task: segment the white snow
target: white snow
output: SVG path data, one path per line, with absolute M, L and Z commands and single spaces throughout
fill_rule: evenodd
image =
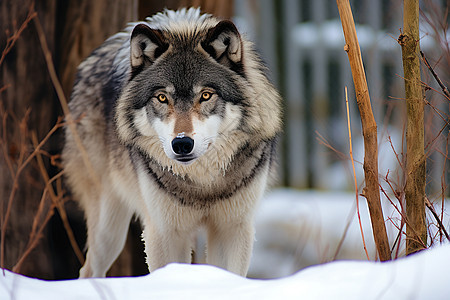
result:
M 397 299 L 450 299 L 450 244 L 438 245 L 414 255 L 385 263 L 375 262 L 375 251 L 366 201 L 360 196 L 361 219 L 371 262 L 366 259 L 363 249 L 360 230 L 356 216 L 354 193 L 306 191 L 278 189 L 268 194 L 262 202 L 256 216 L 256 241 L 249 276 L 263 278 L 283 277 L 278 279 L 247 279 L 212 266 L 198 265 L 171 264 L 146 276 L 139 277 L 50 281 L 29 278 L 4 270 L 0 275 L 0 299 L 165 299 Z M 384 199 L 383 204 L 385 218 L 399 219 L 393 206 Z M 387 226 L 390 242 L 394 240 L 398 230 L 387 220 Z M 336 256 L 337 246 L 345 232 L 345 238 Z M 444 224 L 448 227 L 448 216 L 445 212 Z M 341 261 L 324 263 L 334 258 Z
M 291 189 L 276 189 L 267 195 L 261 203 L 256 215 L 256 240 L 254 246 L 252 261 L 248 276 L 256 278 L 276 278 L 290 275 L 305 267 L 335 260 L 367 260 L 363 244 L 357 213 L 355 193 L 347 192 L 306 190 L 302 191 Z M 401 208 L 394 196 L 389 196 L 399 210 L 381 193 L 381 202 L 389 241 L 392 250 L 398 234 L 401 219 L 400 214 Z M 359 196 L 359 209 L 366 247 L 371 261 L 377 260 L 376 251 L 367 203 L 364 197 Z M 437 236 L 436 221 L 427 210 L 428 227 L 430 236 Z M 448 231 L 450 228 L 450 219 L 446 207 L 450 206 L 448 199 L 444 204 L 443 223 Z M 400 257 L 405 255 L 405 237 L 402 233 L 398 255 Z M 441 212 L 441 202 L 437 200 L 434 205 L 437 212 Z M 398 247 L 395 246 L 393 258 Z M 341 247 L 337 248 L 342 239 Z M 431 238 L 427 245 L 431 245 Z M 439 237 L 434 240 L 439 242 Z
M 356 217 L 356 207 L 355 194 L 341 192 L 297 191 L 289 189 L 279 189 L 269 194 L 262 202 L 256 215 L 256 239 L 251 266 L 249 272 L 249 277 L 266 278 L 275 278 L 290 275 L 307 266 L 323 263 L 333 260 L 334 256 L 338 259 L 366 259 L 358 221 Z M 371 258 L 375 259 L 375 249 L 366 201 L 361 196 L 359 202 L 361 219 L 367 247 Z M 340 251 L 336 254 L 338 243 L 345 236 Z
M 450 245 L 446 245 L 387 263 L 346 261 L 334 262 L 308 268 L 294 275 L 282 279 L 262 280 L 243 278 L 212 266 L 198 265 L 171 264 L 147 276 L 131 278 L 86 279 L 59 281 L 46 281 L 29 278 L 6 271 L 0 277 L 0 299 L 32 299 L 37 300 L 46 299 L 187 299 L 357 299 L 448 299 L 450 295 Z

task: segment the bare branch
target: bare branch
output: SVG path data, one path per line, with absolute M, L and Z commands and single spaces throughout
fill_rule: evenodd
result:
M 429 63 L 422 50 L 420 53 L 422 57 L 425 64 L 435 79 L 438 84 L 441 88 L 446 97 L 450 100 L 450 93 L 448 89 L 442 82 L 434 70 Z

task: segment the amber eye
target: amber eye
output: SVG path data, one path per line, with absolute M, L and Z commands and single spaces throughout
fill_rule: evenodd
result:
M 166 95 L 162 94 L 159 94 L 157 97 L 158 101 L 162 103 L 167 103 L 168 100 Z
M 201 97 L 201 101 L 205 101 L 209 100 L 212 96 L 212 93 L 210 92 L 202 92 Z

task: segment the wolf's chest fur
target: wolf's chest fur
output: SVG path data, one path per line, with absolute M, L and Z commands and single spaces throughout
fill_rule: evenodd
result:
M 142 162 L 149 177 L 156 182 L 159 188 L 178 201 L 181 205 L 194 207 L 198 208 L 207 207 L 213 204 L 217 201 L 228 199 L 234 195 L 238 190 L 245 187 L 258 175 L 260 171 L 271 163 L 271 155 L 274 150 L 272 143 L 264 143 L 255 147 L 245 144 L 238 152 L 229 165 L 227 170 L 213 170 L 205 166 L 197 166 L 201 170 L 192 174 L 188 173 L 184 175 L 177 174 L 171 169 L 165 168 L 153 159 L 138 150 L 137 154 Z M 193 168 L 197 167 L 194 162 Z

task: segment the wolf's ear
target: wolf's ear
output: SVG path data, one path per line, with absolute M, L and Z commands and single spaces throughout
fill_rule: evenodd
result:
M 243 61 L 242 43 L 240 35 L 235 25 L 231 21 L 225 20 L 220 22 L 213 28 L 209 30 L 205 39 L 202 43 L 202 48 L 220 63 L 236 71 L 241 72 L 242 70 L 242 59 Z
M 165 42 L 161 31 L 149 28 L 146 24 L 138 24 L 133 30 L 131 37 L 130 45 L 131 49 L 131 55 L 130 59 L 133 72 L 140 71 L 144 66 L 152 64 L 154 61 L 168 49 L 168 43 Z

